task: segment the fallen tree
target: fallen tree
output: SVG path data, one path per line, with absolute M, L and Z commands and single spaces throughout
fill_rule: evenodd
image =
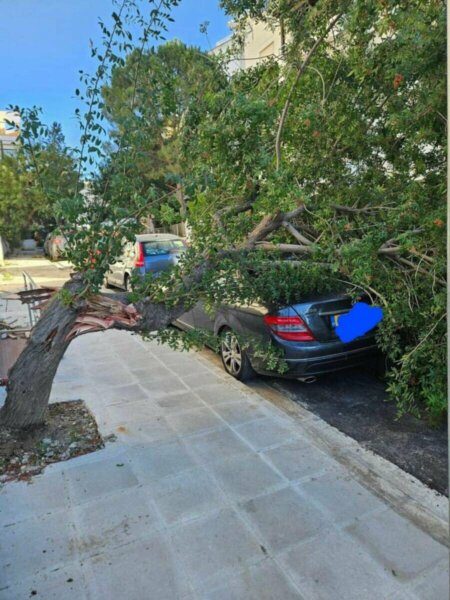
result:
M 52 384 L 59 364 L 70 342 L 80 335 L 103 331 L 111 328 L 138 333 L 145 333 L 163 330 L 186 311 L 196 301 L 198 294 L 207 292 L 202 284 L 203 278 L 225 266 L 222 262 L 227 259 L 235 260 L 251 251 L 265 236 L 302 211 L 303 206 L 288 214 L 277 213 L 267 217 L 251 231 L 246 240 L 239 248 L 217 251 L 214 256 L 194 256 L 184 271 L 183 265 L 177 273 L 169 276 L 172 281 L 170 286 L 171 296 L 176 299 L 172 302 L 155 300 L 158 294 L 166 295 L 167 280 L 155 285 L 152 280 L 153 295 L 143 297 L 133 304 L 124 293 L 108 294 L 86 293 L 86 281 L 83 273 L 74 273 L 64 287 L 49 300 L 39 306 L 42 311 L 42 316 L 33 330 L 26 347 L 11 370 L 7 385 L 8 394 L 5 403 L 0 412 L 0 423 L 14 429 L 39 425 L 45 421 Z
M 24 351 L 11 372 L 6 403 L 0 414 L 0 422 L 17 427 L 39 424 L 45 417 L 53 377 L 68 345 L 74 336 L 111 327 L 142 333 L 161 332 L 202 294 L 211 306 L 220 301 L 247 301 L 308 293 L 350 282 L 355 295 L 363 290 L 385 309 L 377 339 L 391 362 L 389 388 L 401 411 L 411 411 L 439 421 L 445 413 L 445 247 L 444 224 L 445 138 L 444 115 L 445 19 L 439 3 L 345 2 L 287 3 L 279 16 L 289 37 L 281 64 L 275 59 L 235 75 L 212 92 L 196 94 L 177 121 L 177 178 L 190 201 L 182 205 L 193 231 L 193 243 L 183 263 L 159 281 L 136 282 L 132 295 L 101 295 L 99 291 L 105 273 L 121 251 L 123 236 L 131 240 L 139 227 L 139 219 L 165 203 L 158 183 L 150 181 L 144 190 L 141 178 L 130 177 L 138 163 L 142 169 L 155 167 L 145 153 L 152 145 L 141 137 L 154 131 L 140 115 L 164 116 L 164 105 L 146 111 L 141 90 L 140 59 L 149 38 L 163 28 L 164 16 L 154 8 L 146 23 L 133 1 L 123 0 L 110 28 L 104 27 L 105 44 L 96 74 L 85 78 L 87 108 L 82 126 L 80 173 L 98 156 L 105 162 L 95 186 L 99 201 L 87 204 L 77 195 L 62 201 L 57 217 L 69 240 L 68 254 L 77 274 L 47 306 Z M 144 29 L 134 49 L 124 108 L 118 107 L 122 126 L 112 152 L 105 156 L 101 141 L 102 91 L 108 72 L 124 67 L 123 54 L 131 51 L 125 25 L 129 11 L 140 18 Z M 281 253 L 288 253 L 297 269 L 270 268 L 257 284 L 250 278 L 233 279 L 233 272 L 266 262 Z M 267 14 L 255 0 L 223 1 L 236 17 L 265 19 Z M 170 121 L 158 124 L 158 131 L 170 130 Z M 176 0 L 162 2 L 166 13 Z

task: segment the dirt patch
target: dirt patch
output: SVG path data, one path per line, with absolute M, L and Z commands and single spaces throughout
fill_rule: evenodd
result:
M 73 401 L 50 404 L 48 418 L 45 425 L 23 430 L 12 430 L 0 426 L 0 483 L 15 480 L 28 480 L 34 475 L 38 474 L 49 464 L 66 460 L 98 450 L 104 446 L 104 442 L 98 431 L 95 419 L 82 400 Z

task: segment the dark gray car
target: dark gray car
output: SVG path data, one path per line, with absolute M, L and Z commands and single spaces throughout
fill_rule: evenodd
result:
M 270 375 L 277 374 L 267 368 L 263 357 L 257 356 L 251 346 L 244 350 L 242 342 L 246 338 L 267 344 L 272 342 L 281 350 L 289 369 L 281 376 L 293 378 L 303 378 L 355 366 L 378 356 L 373 330 L 349 343 L 344 343 L 338 338 L 335 329 L 341 315 L 350 311 L 352 304 L 350 297 L 344 294 L 334 294 L 304 299 L 300 302 L 274 310 L 259 305 L 243 306 L 221 306 L 212 317 L 206 312 L 201 301 L 193 309 L 181 316 L 174 324 L 186 330 L 196 327 L 208 330 L 218 336 L 222 335 L 220 350 L 224 367 L 227 372 L 238 379 L 245 380 L 255 374 Z

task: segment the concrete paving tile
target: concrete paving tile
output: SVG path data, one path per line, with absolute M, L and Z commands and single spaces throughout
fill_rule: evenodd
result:
M 146 352 L 141 349 L 137 349 L 137 355 L 135 352 L 128 356 L 127 352 L 118 352 L 118 356 L 121 356 L 123 361 L 123 355 L 126 354 L 127 358 L 126 366 L 133 374 L 139 371 L 143 373 L 145 371 L 148 373 L 157 371 L 162 368 L 161 363 L 157 361 L 150 355 Z
M 71 502 L 76 505 L 121 489 L 129 488 L 138 484 L 138 480 L 133 473 L 129 465 L 125 463 L 123 459 L 106 459 L 104 460 L 75 466 L 68 468 L 64 471 L 64 477 L 67 482 Z
M 118 358 L 112 347 L 107 347 L 103 344 L 95 344 L 91 343 L 91 345 L 85 347 L 81 352 L 81 357 L 85 366 L 91 368 L 94 366 L 99 366 L 99 368 L 108 369 L 115 363 L 119 363 Z
M 139 400 L 146 400 L 148 397 L 142 387 L 135 383 L 127 385 L 120 385 L 112 387 L 100 386 L 95 387 L 94 391 L 98 399 L 106 406 L 117 404 L 129 403 L 138 401 Z
M 168 394 L 187 392 L 188 388 L 176 377 L 172 375 L 167 376 L 158 377 L 150 377 L 146 380 L 141 378 L 140 383 L 143 389 L 146 390 L 151 398 L 159 398 Z
M 30 483 L 20 482 L 11 482 L 4 486 L 0 490 L 0 523 L 2 526 L 18 522 L 31 517 L 37 517 L 51 512 L 58 509 L 67 508 L 69 504 L 69 500 L 61 472 L 53 473 L 49 473 L 45 472 L 44 474 L 34 477 Z
M 162 411 L 160 407 L 148 398 L 147 399 L 134 402 L 129 402 L 122 404 L 111 405 L 104 409 L 107 416 L 107 420 L 113 427 L 117 425 L 135 421 L 146 421 L 161 415 Z
M 88 584 L 90 593 L 89 597 L 98 600 L 184 600 L 191 591 L 178 562 L 164 536 L 160 533 L 156 533 L 146 539 L 140 540 L 90 559 L 86 560 L 86 569 L 89 574 Z
M 262 408 L 257 404 L 246 399 L 245 400 L 223 404 L 214 405 L 214 411 L 218 413 L 226 422 L 233 426 L 249 422 L 261 418 L 266 417 L 266 415 Z
M 236 427 L 236 431 L 256 450 L 261 450 L 268 447 L 285 443 L 295 436 L 295 429 L 281 424 L 271 418 L 264 418 L 242 425 Z
M 231 578 L 228 576 L 223 578 L 222 582 L 216 586 L 211 585 L 212 589 L 201 595 L 202 600 L 301 600 L 304 599 L 292 583 L 272 560 L 266 559 L 258 564 L 247 568 Z
M 322 473 L 324 471 L 328 470 L 341 472 L 339 464 L 332 460 L 324 453 L 309 444 L 301 439 L 296 440 L 296 441 L 282 445 L 276 448 L 268 450 L 263 453 L 266 458 L 287 478 L 292 481 Z
M 198 460 L 204 463 L 220 460 L 225 458 L 249 453 L 252 450 L 245 444 L 229 429 L 224 429 L 202 434 L 189 438 L 189 447 L 194 453 Z
M 137 344 L 134 341 L 133 344 L 121 345 L 115 345 L 113 349 L 115 353 L 119 360 L 123 360 L 123 357 L 126 356 L 127 360 L 126 366 L 129 368 L 139 365 L 143 368 L 147 365 L 156 361 L 150 354 L 146 352 Z
M 85 353 L 82 358 L 87 379 L 90 378 L 95 378 L 97 373 L 102 373 L 102 382 L 106 373 L 109 373 L 115 369 L 120 369 L 120 372 L 128 370 L 124 365 L 112 351 L 106 351 L 101 347 L 96 348 L 91 348 L 85 351 Z
M 397 592 L 392 595 L 389 595 L 386 600 L 418 600 L 418 597 L 411 592 L 405 589 L 405 590 Z M 447 600 L 447 597 L 443 597 L 443 599 L 442 600 Z M 426 600 L 428 600 L 428 596 L 427 595 Z M 437 600 L 441 600 L 442 599 L 440 598 Z
M 17 584 L 26 576 L 33 576 L 43 570 L 62 566 L 65 562 L 74 560 L 75 531 L 66 511 L 60 510 L 48 515 L 28 519 L 10 526 L 3 526 L 0 531 L 0 569 L 2 586 Z
M 156 404 L 163 409 L 164 413 L 169 414 L 196 408 L 204 407 L 204 403 L 195 395 L 191 392 L 185 392 L 168 395 L 160 398 L 156 400 Z
M 170 425 L 179 435 L 184 436 L 195 434 L 214 429 L 218 429 L 226 427 L 226 425 L 210 408 L 203 406 L 204 407 L 197 408 L 187 411 L 179 412 L 172 415 L 167 415 L 166 419 Z
M 125 368 L 118 362 L 117 363 L 109 364 L 105 369 L 98 365 L 93 364 L 93 365 L 87 367 L 87 373 L 94 377 L 97 385 L 117 387 L 115 386 L 122 386 L 133 383 L 134 378 L 129 370 Z
M 185 471 L 179 474 L 161 479 L 150 486 L 150 493 L 158 509 L 166 523 L 170 525 L 184 520 L 202 516 L 214 511 L 226 504 L 226 499 L 221 490 L 203 469 L 199 468 L 193 470 Z
M 129 421 L 124 424 L 116 426 L 113 431 L 118 440 L 128 445 L 142 444 L 159 442 L 164 443 L 177 440 L 177 436 L 173 429 L 168 424 L 165 418 L 160 416 L 154 416 L 153 418 Z
M 316 536 L 331 526 L 331 521 L 322 515 L 319 511 L 290 488 L 287 488 L 243 502 L 239 507 L 259 533 L 265 545 L 274 552 L 278 552 L 307 539 Z
M 129 333 L 117 338 L 113 341 L 114 340 L 107 340 L 108 346 L 114 349 L 119 349 L 124 352 L 132 351 L 138 349 L 142 349 L 138 343 L 139 337 L 138 335 L 133 335 Z
M 241 500 L 251 498 L 269 491 L 274 488 L 284 485 L 284 480 L 272 469 L 256 454 L 248 454 L 219 462 L 214 462 L 207 465 L 208 470 L 212 473 L 226 494 L 234 500 Z
M 186 385 L 191 389 L 195 390 L 203 387 L 207 385 L 216 384 L 221 382 L 223 378 L 210 371 L 205 371 L 203 372 L 195 373 L 181 376 L 181 378 Z
M 205 385 L 197 389 L 196 392 L 208 405 L 213 405 L 228 402 L 238 401 L 242 399 L 242 392 L 233 385 L 228 383 L 218 383 L 210 385 Z
M 17 585 L 8 586 L 4 589 L 0 587 L 0 600 L 28 600 L 35 597 L 42 600 L 87 600 L 86 591 L 86 584 L 82 570 L 77 562 L 67 563 L 56 570 L 42 571 L 36 575 L 29 577 L 27 573 L 23 573 L 20 581 Z
M 159 358 L 163 364 L 171 368 L 172 365 L 181 364 L 192 364 L 198 362 L 198 358 L 196 352 L 175 351 L 164 345 L 157 345 L 151 348 L 152 353 Z
M 377 564 L 360 544 L 356 543 L 342 531 L 334 531 L 330 528 L 328 532 L 315 539 L 299 545 L 278 556 L 278 561 L 290 574 L 296 583 L 299 590 L 309 600 L 335 600 L 339 599 L 352 600 L 377 600 L 386 599 L 398 590 L 400 586 L 390 571 Z
M 177 553 L 178 559 L 184 567 L 195 586 L 199 586 L 203 582 L 211 577 L 217 576 L 221 570 L 233 570 L 244 567 L 249 561 L 254 561 L 264 556 L 259 544 L 242 520 L 229 508 L 212 515 L 180 526 L 170 532 L 171 541 Z
M 420 600 L 446 600 L 450 597 L 449 582 L 449 565 L 448 560 L 438 563 L 434 568 L 423 573 L 418 584 L 413 584 L 413 598 Z
M 207 369 L 206 365 L 205 365 L 194 359 L 187 361 L 170 361 L 170 364 L 165 363 L 166 367 L 167 367 L 179 377 L 184 377 L 190 375 L 202 375 L 210 373 L 211 371 Z
M 147 354 L 143 357 L 148 361 L 144 364 L 139 366 L 134 364 L 130 365 L 130 369 L 131 373 L 135 376 L 137 380 L 144 379 L 142 380 L 147 380 L 151 377 L 172 376 L 169 370 L 164 367 L 159 361 L 154 360 L 150 362 Z
M 55 377 L 55 382 L 60 383 L 70 384 L 74 383 L 76 384 L 85 379 L 86 373 L 85 368 L 78 367 L 72 366 L 66 367 L 64 366 L 63 368 L 59 367 Z
M 328 515 L 332 517 L 335 523 L 357 519 L 365 514 L 376 510 L 380 511 L 385 509 L 387 505 L 366 489 L 359 484 L 349 475 L 348 471 L 343 469 L 336 473 L 328 473 L 324 475 L 302 483 L 296 488 L 307 500 L 315 503 L 323 509 Z
M 78 384 L 73 383 L 69 386 L 65 383 L 60 383 L 57 382 L 53 383 L 50 398 L 50 403 L 72 400 L 84 399 L 86 396 L 86 382 Z
M 406 580 L 418 576 L 426 569 L 431 567 L 441 560 L 448 560 L 448 549 L 437 542 L 410 522 L 390 509 L 386 511 L 363 517 L 359 521 L 347 526 L 346 531 L 365 548 L 365 551 L 375 557 L 379 563 L 383 565 L 390 571 L 394 571 L 399 579 Z
M 109 343 L 113 341 L 120 342 L 126 339 L 130 338 L 135 339 L 139 339 L 139 337 L 132 334 L 130 332 L 113 329 L 110 329 L 100 333 L 104 341 L 106 341 Z M 94 335 L 100 335 L 98 334 L 91 334 Z
M 126 456 L 127 446 L 121 444 L 117 441 L 107 441 L 104 447 L 95 452 L 89 453 L 69 459 L 69 460 L 51 464 L 46 467 L 44 473 L 44 478 L 50 473 L 56 472 L 63 473 L 63 477 L 65 481 L 64 473 L 73 468 L 109 460 L 110 461 L 123 462 L 124 457 Z M 66 482 L 66 489 L 68 494 L 68 488 Z
M 191 469 L 197 466 L 193 459 L 187 451 L 185 446 L 179 442 L 173 442 L 168 444 L 158 444 L 140 447 L 131 448 L 128 452 L 128 460 L 131 465 L 134 472 L 141 483 L 150 483 L 161 478 L 176 474 L 188 469 Z
M 145 535 L 149 535 L 160 523 L 157 514 L 148 499 L 148 494 L 142 489 L 134 487 L 123 491 L 112 492 L 97 499 L 75 507 L 74 514 L 77 542 L 77 549 L 80 554 L 89 556 L 102 552 L 107 548 L 113 548 L 135 540 Z

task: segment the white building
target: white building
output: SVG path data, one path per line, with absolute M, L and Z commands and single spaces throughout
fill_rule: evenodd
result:
M 18 143 L 20 120 L 20 116 L 16 113 L 9 111 L 0 111 L 0 159 L 6 156 L 14 156 L 18 150 Z M 15 129 L 8 125 L 7 121 L 15 123 L 17 128 Z
M 270 57 L 281 58 L 283 43 L 281 29 L 275 22 L 272 26 L 262 22 L 255 22 L 249 19 L 244 34 L 244 41 L 240 48 L 233 48 L 233 33 L 219 41 L 209 53 L 216 55 L 223 55 L 226 53 L 230 53 L 229 61 L 227 69 L 230 75 L 239 70 L 247 69 L 253 67 L 266 58 Z M 228 26 L 233 30 L 235 24 L 231 21 Z

